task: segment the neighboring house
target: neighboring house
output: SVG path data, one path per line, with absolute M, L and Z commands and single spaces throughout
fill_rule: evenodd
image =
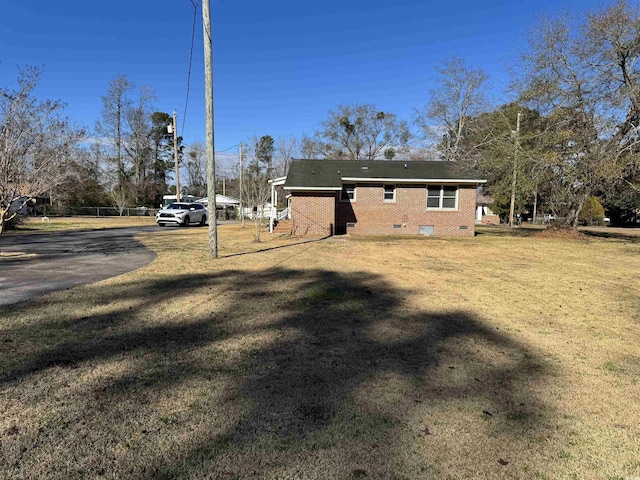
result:
M 490 206 L 494 201 L 492 197 L 483 194 L 481 189 L 479 187 L 477 194 L 476 219 L 476 224 L 495 225 L 499 225 L 500 219 L 498 215 L 493 212 L 490 208 Z
M 0 201 L 8 202 L 11 196 L 11 199 L 8 213 L 12 214 L 17 211 L 19 215 L 35 215 L 36 205 L 51 205 L 51 200 L 48 192 L 42 193 L 34 196 L 32 192 L 36 188 L 31 184 L 22 185 L 21 189 L 19 185 L 12 184 L 8 184 L 6 190 L 1 193 Z
M 461 173 L 456 171 L 452 163 L 440 161 L 410 162 L 396 161 L 307 160 L 293 160 L 290 166 L 288 176 L 282 180 L 288 198 L 291 234 L 325 236 L 336 234 L 410 234 L 474 236 L 477 187 L 486 181 L 474 173 Z
M 19 215 L 27 215 L 28 213 L 29 201 L 28 203 L 29 198 L 23 196 L 21 197 L 15 198 L 11 201 L 11 205 L 9 206 L 8 213 L 10 215 L 14 214 L 17 211 Z

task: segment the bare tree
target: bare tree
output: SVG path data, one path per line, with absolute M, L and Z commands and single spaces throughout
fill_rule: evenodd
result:
M 260 138 L 254 136 L 252 142 L 245 151 L 245 158 L 250 159 L 244 168 L 243 195 L 243 202 L 246 207 L 254 209 L 252 217 L 254 224 L 254 242 L 260 242 L 261 232 L 263 227 L 265 216 L 264 206 L 270 199 L 270 191 L 268 171 L 268 167 L 262 159 L 263 157 L 255 153 L 259 150 L 261 145 Z
M 307 159 L 318 159 L 327 158 L 328 156 L 323 154 L 325 152 L 318 152 L 317 145 L 313 138 L 305 134 L 300 138 L 300 150 L 302 158 Z
M 124 213 L 124 212 L 128 205 L 130 205 L 133 198 L 133 193 L 131 190 L 131 184 L 127 182 L 121 184 L 114 182 L 109 192 L 109 197 L 115 206 L 118 213 L 121 217 Z
M 83 131 L 70 127 L 66 119 L 62 116 L 63 104 L 57 101 L 48 100 L 40 101 L 33 95 L 41 76 L 41 70 L 35 67 L 24 67 L 19 73 L 16 89 L 0 87 L 0 235 L 8 222 L 33 198 L 48 191 L 64 178 L 64 163 L 70 152 L 84 135 Z
M 124 115 L 127 133 L 124 138 L 123 147 L 131 162 L 131 189 L 136 202 L 144 203 L 149 195 L 149 186 L 153 160 L 154 147 L 152 141 L 152 124 L 151 120 L 154 109 L 152 103 L 156 97 L 154 91 L 148 87 L 141 87 L 137 100 L 134 105 L 133 101 L 125 108 Z
M 125 120 L 125 115 L 132 102 L 128 99 L 127 94 L 134 86 L 124 75 L 119 75 L 109 83 L 107 94 L 102 97 L 103 107 L 100 120 L 96 123 L 96 130 L 98 134 L 109 142 L 112 147 L 113 151 L 110 157 L 112 166 L 111 176 L 112 180 L 112 196 L 120 201 L 127 201 L 130 194 L 128 184 L 128 174 L 124 159 L 124 152 L 123 143 L 128 132 Z
M 566 226 L 577 226 L 580 211 L 588 197 L 621 184 L 633 188 L 633 172 L 637 172 L 639 147 L 640 103 L 640 19 L 638 6 L 630 7 L 626 1 L 619 1 L 613 5 L 589 15 L 575 23 L 567 17 L 543 19 L 530 42 L 530 50 L 523 57 L 522 70 L 518 86 L 523 100 L 542 114 L 546 120 L 545 135 L 539 136 L 543 153 L 538 160 L 551 188 L 547 193 L 551 208 Z
M 379 111 L 374 104 L 354 104 L 352 105 L 339 105 L 336 109 L 329 112 L 329 116 L 321 124 L 321 130 L 316 133 L 313 140 L 313 145 L 307 145 L 317 156 L 328 158 L 344 158 L 354 160 L 372 160 L 384 158 L 393 159 L 397 154 L 405 151 L 410 138 L 410 134 L 407 122 L 398 120 L 395 114 Z
M 304 134 L 301 139 L 301 153 L 303 158 L 308 159 L 344 158 L 343 151 L 336 152 L 332 146 L 327 144 L 321 140 L 317 133 L 314 138 Z
M 52 205 L 56 204 L 56 211 L 74 213 L 76 208 L 102 206 L 108 204 L 108 198 L 102 180 L 102 174 L 100 169 L 98 151 L 95 144 L 88 148 L 75 148 L 65 160 L 64 177 L 60 183 L 48 192 Z
M 189 194 L 201 197 L 205 197 L 207 192 L 206 179 L 206 166 L 207 161 L 206 156 L 206 149 L 205 145 L 199 142 L 195 142 L 189 148 L 186 162 L 187 178 L 187 182 L 189 186 Z M 220 168 L 215 168 L 220 176 Z
M 173 166 L 172 135 L 168 135 L 166 128 L 171 119 L 168 114 L 154 111 L 155 92 L 150 87 L 142 86 L 136 94 L 131 93 L 134 87 L 123 74 L 110 81 L 107 94 L 102 97 L 103 107 L 100 120 L 96 123 L 96 132 L 101 137 L 106 148 L 106 170 L 110 180 L 112 198 L 121 208 L 131 203 L 142 204 L 157 204 L 166 188 L 166 172 Z M 182 148 L 179 144 L 179 158 L 182 154 Z M 183 140 L 178 136 L 179 143 Z
M 416 110 L 414 119 L 416 124 L 421 131 L 425 140 L 436 141 L 443 159 L 452 161 L 459 160 L 468 155 L 471 145 L 466 144 L 467 149 L 463 148 L 463 139 L 472 125 L 473 119 L 488 109 L 485 92 L 487 76 L 482 70 L 473 68 L 460 58 L 453 57 L 443 62 L 437 70 L 438 74 L 437 78 L 438 88 L 431 90 L 431 98 L 422 110 Z
M 288 172 L 291 160 L 300 155 L 300 142 L 296 137 L 292 135 L 280 136 L 275 141 L 275 147 L 276 157 L 274 167 L 274 174 L 278 177 L 286 175 Z

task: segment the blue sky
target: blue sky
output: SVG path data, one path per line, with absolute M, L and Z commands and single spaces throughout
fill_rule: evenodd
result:
M 225 150 L 254 135 L 312 134 L 329 111 L 341 103 L 374 103 L 380 108 L 410 121 L 413 109 L 426 104 L 437 64 L 455 54 L 488 73 L 495 101 L 508 101 L 506 66 L 526 44 L 526 38 L 540 15 L 570 11 L 577 14 L 603 5 L 599 0 L 558 0 L 428 1 L 326 0 L 322 2 L 211 0 L 213 23 L 215 103 L 215 150 Z M 44 65 L 45 73 L 38 91 L 39 97 L 59 99 L 67 103 L 66 113 L 72 121 L 93 128 L 100 113 L 108 82 L 121 72 L 138 86 L 146 85 L 155 89 L 157 110 L 169 112 L 178 109 L 179 127 L 187 144 L 204 140 L 204 109 L 202 24 L 199 3 L 188 110 L 183 127 L 193 15 L 192 0 L 113 0 L 106 2 L 0 0 L 0 85 L 14 84 L 18 65 Z

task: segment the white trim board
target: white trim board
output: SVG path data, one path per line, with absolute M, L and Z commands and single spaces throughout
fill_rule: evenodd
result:
M 283 187 L 285 190 L 300 191 L 337 191 L 342 190 L 342 187 L 296 187 L 287 186 Z
M 431 183 L 444 184 L 442 183 L 451 184 L 471 184 L 486 183 L 488 180 L 477 180 L 455 179 L 426 179 L 422 178 L 418 179 L 390 178 L 378 178 L 346 177 L 342 177 L 342 181 L 349 182 L 376 183 L 384 182 L 405 183 Z

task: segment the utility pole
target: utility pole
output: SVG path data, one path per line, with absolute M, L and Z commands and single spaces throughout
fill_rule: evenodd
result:
M 517 179 L 517 162 L 518 152 L 519 148 L 518 139 L 520 128 L 521 116 L 521 112 L 518 112 L 517 117 L 517 121 L 516 130 L 513 132 L 515 140 L 514 145 L 513 173 L 512 180 L 512 189 L 511 194 L 510 209 L 509 226 L 512 227 L 514 226 L 513 220 L 515 207 L 515 202 Z
M 202 7 L 204 47 L 205 79 L 206 121 L 206 142 L 207 164 L 207 182 L 208 204 L 209 232 L 209 247 L 211 258 L 218 258 L 217 222 L 216 207 L 216 195 L 215 190 L 216 180 L 215 165 L 214 142 L 214 111 L 213 78 L 212 37 L 210 11 L 210 0 L 203 0 Z
M 239 148 L 239 158 L 240 168 L 239 177 L 240 183 L 239 187 L 240 195 L 240 207 L 241 223 L 243 229 L 245 226 L 244 206 L 244 202 L 243 198 L 244 196 L 243 187 L 243 145 L 240 141 Z
M 177 112 L 174 108 L 173 117 L 173 124 L 172 128 L 173 132 L 174 148 L 175 175 L 176 191 L 176 201 L 179 202 L 181 201 L 180 189 L 179 172 L 178 156 L 177 135 Z

